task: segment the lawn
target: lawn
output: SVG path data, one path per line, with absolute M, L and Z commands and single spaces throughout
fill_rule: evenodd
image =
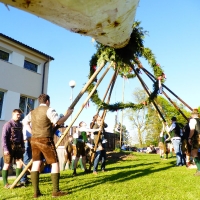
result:
M 77 169 L 78 176 L 72 177 L 72 171 L 68 170 L 61 172 L 60 187 L 61 190 L 70 192 L 68 196 L 61 197 L 58 199 L 81 200 L 141 200 L 158 200 L 162 199 L 167 200 L 189 200 L 200 199 L 200 177 L 193 176 L 196 170 L 194 169 L 187 169 L 185 166 L 181 167 L 174 167 L 175 163 L 175 158 L 171 158 L 167 160 L 161 160 L 159 156 L 160 155 L 131 152 L 123 152 L 119 153 L 112 153 L 108 154 L 107 163 L 107 172 L 99 172 L 98 175 L 91 174 L 84 174 L 81 170 Z M 0 194 L 0 199 L 4 200 L 21 199 L 19 200 L 31 199 L 33 195 L 32 185 L 25 188 L 3 189 L 2 180 L 0 186 L 2 188 Z M 41 192 L 45 195 L 37 199 L 45 200 L 43 199 L 53 199 L 51 196 L 52 187 L 51 183 L 50 174 L 40 174 L 40 186 Z

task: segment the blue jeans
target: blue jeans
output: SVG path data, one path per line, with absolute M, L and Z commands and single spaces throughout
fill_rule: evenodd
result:
M 186 164 L 184 163 L 184 159 L 182 154 L 181 145 L 181 138 L 179 139 L 172 139 L 174 138 L 171 139 L 174 149 L 174 150 L 176 154 L 176 165 L 179 166 Z
M 23 155 L 23 161 L 26 166 L 30 161 L 32 159 L 32 155 L 31 146 L 29 141 L 25 141 L 24 143 L 25 147 L 25 151 Z M 27 180 L 27 174 L 25 173 L 20 180 L 20 182 L 26 182 Z
M 102 151 L 97 151 L 95 155 L 94 165 L 93 170 L 94 171 L 92 172 L 97 171 L 98 167 L 99 160 L 101 159 L 101 170 L 105 170 L 105 166 L 106 156 L 106 151 L 104 150 L 100 150 Z

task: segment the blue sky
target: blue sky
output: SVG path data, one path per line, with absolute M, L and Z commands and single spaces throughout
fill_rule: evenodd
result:
M 167 77 L 165 84 L 174 92 L 192 107 L 196 107 L 200 106 L 199 81 L 200 35 L 200 0 L 185 1 L 179 0 L 174 1 L 146 0 L 141 0 L 136 13 L 135 20 L 141 21 L 141 25 L 148 33 L 144 41 L 144 45 L 152 50 L 156 57 L 157 61 L 163 68 Z M 51 97 L 51 107 L 54 107 L 58 113 L 64 113 L 70 104 L 70 97 L 71 89 L 68 84 L 70 80 L 76 80 L 76 86 L 73 91 L 74 97 L 77 95 L 87 81 L 87 77 L 89 73 L 89 61 L 95 52 L 95 48 L 91 38 L 72 33 L 65 29 L 33 15 L 9 6 L 10 11 L 6 8 L 4 4 L 0 4 L 0 13 L 1 19 L 0 32 L 49 55 L 55 58 L 50 65 L 48 93 Z M 133 100 L 132 94 L 135 88 L 140 86 L 137 79 L 125 81 L 125 92 L 124 101 L 128 102 Z M 96 107 L 90 102 L 90 107 L 82 112 L 75 124 L 76 126 L 81 121 L 85 121 L 88 125 L 96 111 Z M 122 101 L 122 90 L 123 80 L 118 78 L 112 96 L 111 103 Z M 108 84 L 113 73 L 112 69 L 106 77 L 98 89 L 100 97 L 103 97 Z M 107 113 L 106 121 L 112 130 L 114 124 L 115 113 Z M 86 96 L 85 94 L 75 108 L 73 116 L 84 101 Z M 152 83 L 143 73 L 142 77 L 151 90 Z M 131 133 L 130 122 L 125 117 L 124 124 Z M 144 60 L 143 64 L 146 69 L 151 70 L 147 63 Z M 118 119 L 121 120 L 121 112 L 118 112 Z

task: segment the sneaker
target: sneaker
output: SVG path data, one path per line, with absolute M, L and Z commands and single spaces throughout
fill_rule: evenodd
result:
M 62 196 L 66 196 L 68 193 L 67 192 L 59 191 L 58 192 L 54 192 L 52 193 L 52 197 L 55 198 Z
M 196 169 L 198 167 L 195 165 L 191 164 L 186 168 L 191 169 Z
M 200 176 L 200 171 L 198 171 L 193 175 L 196 176 Z
M 8 189 L 12 186 L 7 183 L 4 187 L 4 189 Z
M 72 176 L 77 176 L 77 173 L 73 172 Z
M 104 139 L 102 142 L 102 144 L 107 143 L 107 139 Z
M 95 175 L 99 174 L 95 171 L 92 173 Z
M 24 181 L 20 182 L 21 186 L 24 186 L 25 187 L 32 183 L 32 181 L 31 183 L 28 179 L 27 181 Z

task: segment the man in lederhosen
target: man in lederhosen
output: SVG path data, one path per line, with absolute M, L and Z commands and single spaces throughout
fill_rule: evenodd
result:
M 59 187 L 60 171 L 58 158 L 55 146 L 53 139 L 54 134 L 53 129 L 53 125 L 58 124 L 56 125 L 61 125 L 66 121 L 73 111 L 73 110 L 69 109 L 64 116 L 60 118 L 58 114 L 54 109 L 50 108 L 50 97 L 46 94 L 41 94 L 38 98 L 40 104 L 37 108 L 33 110 L 25 117 L 23 121 L 23 126 L 24 124 L 26 130 L 32 133 L 31 141 L 32 155 L 33 162 L 31 172 L 31 179 L 34 190 L 34 198 L 37 198 L 42 195 L 39 189 L 39 178 L 40 164 L 41 166 L 43 155 L 48 165 L 51 164 L 51 176 L 53 187 L 52 197 L 56 197 L 63 196 L 67 195 L 67 192 L 60 191 Z M 29 126 L 31 122 L 31 127 Z
M 3 127 L 2 134 L 2 142 L 3 154 L 4 164 L 3 168 L 2 173 L 4 188 L 9 188 L 10 186 L 7 179 L 8 175 L 8 170 L 14 158 L 16 161 L 16 166 L 17 164 L 16 173 L 16 177 L 17 175 L 18 177 L 22 170 L 22 164 L 21 160 L 23 159 L 24 147 L 24 143 L 22 129 L 22 125 L 20 122 L 21 114 L 21 110 L 19 109 L 14 109 L 12 113 L 12 119 L 6 123 Z

